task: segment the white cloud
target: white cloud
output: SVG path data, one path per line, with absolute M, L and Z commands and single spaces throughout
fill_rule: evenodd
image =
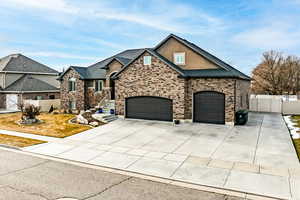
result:
M 45 52 L 26 52 L 26 55 L 31 56 L 48 57 L 58 58 L 71 59 L 88 60 L 95 61 L 99 59 L 98 57 L 84 56 L 71 54 L 60 52 L 53 52 L 47 51 Z
M 30 8 L 41 9 L 67 13 L 72 14 L 76 14 L 79 10 L 78 8 L 74 7 L 69 4 L 64 0 L 1 0 L 1 4 L 4 5 L 21 8 Z
M 64 15 L 71 15 L 77 18 L 91 18 L 93 19 L 98 18 L 104 20 L 111 20 L 127 22 L 141 25 L 169 32 L 196 34 L 211 32 L 216 32 L 225 27 L 221 19 L 212 16 L 201 10 L 192 7 L 185 4 L 175 3 L 168 0 L 149 0 L 147 4 L 150 5 L 155 5 L 146 10 L 145 9 L 145 4 L 141 2 L 140 4 L 134 3 L 119 7 L 115 6 L 120 4 L 114 0 L 109 2 L 98 1 L 94 3 L 91 1 L 82 3 L 82 2 L 66 0 L 2 0 L 0 6 L 9 6 L 18 9 L 35 9 L 49 11 L 51 12 L 46 14 L 42 12 L 43 17 L 49 18 L 52 12 L 56 12 L 56 15 L 52 16 L 55 21 L 59 21 L 57 14 L 57 12 Z M 60 23 L 65 23 L 66 19 L 62 19 Z
M 290 48 L 299 47 L 300 43 L 300 31 L 298 30 L 291 30 L 283 28 L 279 26 L 275 26 L 273 27 L 268 27 L 253 29 L 248 31 L 242 32 L 238 34 L 233 37 L 233 41 L 240 44 L 245 45 L 249 47 L 263 49 L 286 49 Z

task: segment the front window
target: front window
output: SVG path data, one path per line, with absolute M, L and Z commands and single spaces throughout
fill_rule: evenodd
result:
M 42 96 L 36 96 L 36 100 L 42 100 Z
M 96 92 L 104 90 L 103 89 L 103 84 L 104 84 L 103 80 L 97 80 L 95 84 L 95 90 Z
M 70 78 L 68 83 L 69 85 L 69 91 L 75 91 L 76 89 L 76 79 L 74 78 Z
M 178 65 L 185 65 L 185 53 L 183 52 L 179 53 L 174 53 L 174 63 Z
M 76 108 L 76 102 L 74 101 L 70 101 L 69 104 L 69 108 L 73 110 L 77 109 Z
M 144 65 L 151 65 L 151 56 L 144 56 Z

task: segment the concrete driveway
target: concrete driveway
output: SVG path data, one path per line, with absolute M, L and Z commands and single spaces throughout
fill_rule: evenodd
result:
M 118 120 L 103 126 L 57 141 L 24 149 L 29 151 L 87 163 L 135 172 L 204 185 L 287 199 L 294 197 L 300 198 L 296 185 L 300 183 L 300 166 L 288 131 L 280 114 L 274 114 L 250 113 L 248 125 L 244 126 L 231 126 L 204 124 L 182 124 L 174 127 L 171 123 L 131 120 Z

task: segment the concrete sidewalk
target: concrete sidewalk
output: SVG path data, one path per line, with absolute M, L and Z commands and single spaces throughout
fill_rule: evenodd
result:
M 0 134 L 4 134 L 8 135 L 17 136 L 21 137 L 34 139 L 50 142 L 56 142 L 60 140 L 62 140 L 62 138 L 58 138 L 45 136 L 37 135 L 35 134 L 25 133 L 13 131 L 4 130 L 0 129 Z
M 247 126 L 232 126 L 200 124 L 183 124 L 175 127 L 168 123 L 128 120 L 119 120 L 97 128 L 57 141 L 31 147 L 23 149 L 27 151 L 87 163 L 149 175 L 203 185 L 257 194 L 284 199 L 300 199 L 300 194 L 296 186 L 300 184 L 300 166 L 287 129 L 280 115 L 276 114 L 268 114 L 250 113 L 250 120 Z

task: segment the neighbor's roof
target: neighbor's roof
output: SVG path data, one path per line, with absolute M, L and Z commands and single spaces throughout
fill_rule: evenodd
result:
M 21 54 L 12 54 L 10 55 L 9 55 L 0 59 L 0 71 L 4 71 L 23 72 L 42 73 L 51 73 L 58 74 L 59 72 L 49 67 L 31 59 Z
M 24 75 L 13 83 L 4 89 L 3 91 L 9 91 L 24 92 L 28 92 L 33 91 L 31 92 L 38 91 L 46 91 L 44 92 L 51 91 L 59 91 L 59 88 L 57 88 L 41 80 L 35 78 L 30 75 L 26 75 L 28 74 Z

